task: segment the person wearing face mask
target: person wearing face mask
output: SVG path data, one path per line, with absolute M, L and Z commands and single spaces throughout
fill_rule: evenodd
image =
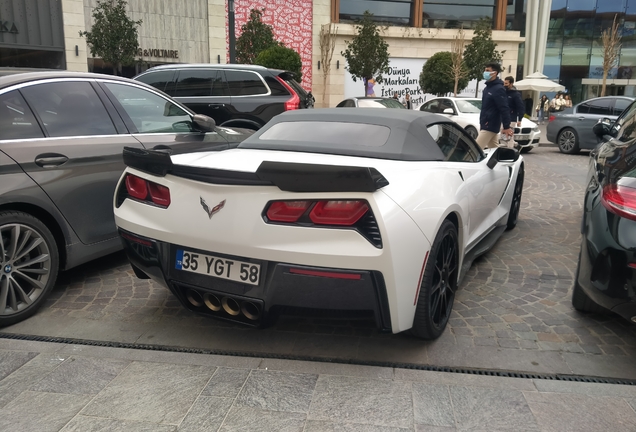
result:
M 482 106 L 480 116 L 480 131 L 476 139 L 477 143 L 483 148 L 497 148 L 498 136 L 503 123 L 503 131 L 500 132 L 510 137 L 514 134 L 510 124 L 510 109 L 508 105 L 508 100 L 502 80 L 498 78 L 501 71 L 501 66 L 497 63 L 493 62 L 486 65 L 483 74 L 483 79 L 486 80 L 486 87 L 483 92 L 482 99 Z
M 516 123 L 517 127 L 521 127 L 521 122 L 524 115 L 525 109 L 524 104 L 519 91 L 514 87 L 514 78 L 511 76 L 507 76 L 504 81 L 504 85 L 506 92 L 508 105 L 510 109 L 511 122 Z

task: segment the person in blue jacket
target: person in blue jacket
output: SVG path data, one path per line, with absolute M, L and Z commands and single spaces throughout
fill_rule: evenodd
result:
M 504 86 L 506 90 L 508 105 L 510 109 L 511 123 L 516 123 L 517 127 L 521 127 L 521 122 L 524 116 L 525 112 L 525 106 L 521 97 L 520 93 L 514 86 L 515 79 L 511 76 L 509 76 L 504 79 Z
M 513 136 L 513 131 L 510 127 L 510 110 L 508 106 L 507 97 L 503 82 L 499 77 L 501 70 L 501 66 L 497 63 L 493 62 L 486 65 L 483 74 L 483 79 L 486 80 L 486 87 L 483 92 L 482 99 L 482 106 L 480 116 L 480 131 L 476 139 L 477 143 L 483 148 L 496 148 L 498 143 L 498 135 L 503 125 L 502 133 L 511 137 Z

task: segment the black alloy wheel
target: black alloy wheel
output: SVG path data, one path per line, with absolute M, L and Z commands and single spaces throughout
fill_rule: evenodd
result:
M 455 296 L 458 286 L 459 264 L 459 255 L 457 229 L 451 221 L 445 220 L 439 230 L 429 254 L 421 284 L 414 321 L 411 333 L 418 338 L 429 340 L 438 338 L 443 332 L 449 320 Z
M 579 151 L 578 137 L 576 131 L 571 128 L 565 128 L 558 133 L 557 139 L 557 143 L 560 151 L 565 154 L 577 154 Z
M 515 228 L 517 224 L 520 208 L 523 189 L 524 177 L 524 165 L 522 164 L 519 171 L 516 182 L 511 205 L 507 222 L 507 230 L 511 230 Z
M 59 259 L 56 243 L 52 234 L 41 221 L 26 213 L 12 211 L 0 212 L 0 326 L 11 325 L 29 317 L 37 311 L 54 285 L 58 273 Z
M 465 129 L 469 136 L 470 136 L 474 139 L 476 139 L 478 135 L 478 130 L 471 126 L 467 126 Z

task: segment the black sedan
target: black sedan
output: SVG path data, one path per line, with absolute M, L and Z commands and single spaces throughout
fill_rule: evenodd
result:
M 636 322 L 636 103 L 632 103 L 614 123 L 598 123 L 593 130 L 602 141 L 599 147 L 592 151 L 589 177 L 584 203 L 584 213 L 582 227 L 582 241 L 572 300 L 575 309 L 585 312 L 601 312 L 609 310 L 629 320 Z
M 216 127 L 213 120 L 206 116 L 196 115 L 161 92 L 145 84 L 118 77 L 83 73 L 55 72 L 7 73 L 3 71 L 0 75 L 0 326 L 15 323 L 33 314 L 53 287 L 59 270 L 69 269 L 90 260 L 119 250 L 122 246 L 115 226 L 112 203 L 115 187 L 124 167 L 122 152 L 124 147 L 161 149 L 170 152 L 180 152 L 194 149 L 211 150 L 228 148 L 252 133 Z M 150 193 L 161 199 L 161 189 Z

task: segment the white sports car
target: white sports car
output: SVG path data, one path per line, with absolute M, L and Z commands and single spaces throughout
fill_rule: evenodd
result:
M 432 98 L 420 107 L 421 111 L 441 114 L 451 119 L 461 126 L 474 138 L 476 138 L 480 127 L 480 123 L 479 119 L 480 115 L 482 100 L 477 98 L 447 97 Z M 514 125 L 514 140 L 519 146 L 522 153 L 528 152 L 539 145 L 541 135 L 540 130 L 537 124 L 524 117 L 521 122 L 521 127 Z
M 325 310 L 351 316 L 370 315 L 381 329 L 396 333 L 411 329 L 413 334 L 424 339 L 438 338 L 447 324 L 459 282 L 475 257 L 489 250 L 505 230 L 516 227 L 524 179 L 524 161 L 514 149 L 498 148 L 484 153 L 464 130 L 445 117 L 416 111 L 336 108 L 293 111 L 278 116 L 233 149 L 173 155 L 159 151 L 126 149 L 123 156 L 127 166 L 115 194 L 115 219 L 136 276 L 155 279 L 169 288 L 189 310 L 258 327 L 268 317 L 289 309 L 311 313 Z

